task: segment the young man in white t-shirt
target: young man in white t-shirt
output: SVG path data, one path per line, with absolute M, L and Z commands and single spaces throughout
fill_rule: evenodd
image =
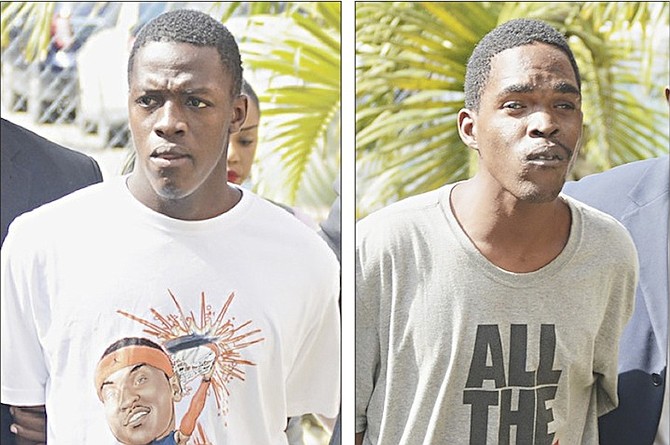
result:
M 184 418 L 212 359 L 214 363 L 207 396 L 192 432 L 197 443 L 241 443 L 286 444 L 286 418 L 311 412 L 334 418 L 339 404 L 339 279 L 337 259 L 317 235 L 285 211 L 249 192 L 227 183 L 226 154 L 229 135 L 238 131 L 246 115 L 246 98 L 240 95 L 242 68 L 237 44 L 224 26 L 204 13 L 181 9 L 159 16 L 140 30 L 129 59 L 129 121 L 137 156 L 134 172 L 69 196 L 15 220 L 2 250 L 2 402 L 15 406 L 46 405 L 48 444 L 117 444 L 100 401 L 96 367 L 109 347 L 127 336 L 146 338 L 166 349 L 185 398 L 175 404 L 175 418 Z M 149 427 L 151 405 L 142 403 L 136 392 L 120 388 L 116 420 L 132 422 L 134 431 Z M 219 351 L 215 359 L 202 354 L 203 344 L 212 345 Z M 136 356 L 123 367 L 152 365 Z M 156 443 L 169 443 L 171 435 L 156 437 Z

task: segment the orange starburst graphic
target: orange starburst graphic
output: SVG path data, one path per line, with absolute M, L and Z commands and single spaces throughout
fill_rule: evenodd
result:
M 186 312 L 171 291 L 167 290 L 176 307 L 175 313 L 163 314 L 152 308 L 151 312 L 156 322 L 147 320 L 121 310 L 116 311 L 122 315 L 140 323 L 145 326 L 144 332 L 157 338 L 164 346 L 181 342 L 180 350 L 194 349 L 198 346 L 188 346 L 189 342 L 199 345 L 207 343 L 219 350 L 214 359 L 214 354 L 210 353 L 210 365 L 215 367 L 211 380 L 211 387 L 214 393 L 219 412 L 226 414 L 225 401 L 230 394 L 229 384 L 233 379 L 245 380 L 244 366 L 255 366 L 254 362 L 243 358 L 240 351 L 252 345 L 263 341 L 265 337 L 260 337 L 261 329 L 250 330 L 251 320 L 235 326 L 235 318 L 226 315 L 235 295 L 232 291 L 219 311 L 215 312 L 211 305 L 207 304 L 204 292 L 201 294 L 200 313 L 197 318 L 193 311 Z M 208 367 L 207 358 L 178 358 L 178 353 L 171 355 L 175 366 L 175 372 L 179 373 L 182 386 L 205 372 L 201 369 Z
M 206 434 L 201 424 L 199 423 L 198 422 L 196 431 L 195 433 L 193 438 L 192 436 L 193 444 L 194 445 L 212 445 L 210 440 L 208 439 Z

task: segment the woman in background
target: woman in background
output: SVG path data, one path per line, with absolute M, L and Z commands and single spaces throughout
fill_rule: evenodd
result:
M 244 79 L 241 92 L 248 97 L 247 116 L 239 132 L 231 135 L 227 155 L 228 181 L 248 189 L 252 189 L 251 176 L 251 170 L 254 161 L 259 139 L 258 134 L 261 113 L 259 100 L 255 92 L 249 83 Z M 318 227 L 315 221 L 306 214 L 298 209 L 291 207 L 272 201 L 275 204 L 283 208 L 310 227 L 316 230 Z

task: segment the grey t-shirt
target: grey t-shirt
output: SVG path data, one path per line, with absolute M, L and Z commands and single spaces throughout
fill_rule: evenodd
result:
M 561 254 L 545 267 L 531 273 L 512 273 L 494 266 L 478 251 L 461 228 L 450 209 L 449 196 L 453 184 L 397 203 L 362 220 L 357 226 L 356 315 L 356 432 L 366 430 L 364 444 L 518 444 L 598 444 L 597 417 L 616 407 L 617 357 L 619 336 L 632 311 L 637 275 L 637 260 L 634 245 L 624 228 L 610 216 L 563 196 L 573 214 L 570 237 Z

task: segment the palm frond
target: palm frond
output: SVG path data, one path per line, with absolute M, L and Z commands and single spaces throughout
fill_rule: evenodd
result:
M 260 98 L 264 123 L 263 139 L 259 150 L 260 174 L 257 189 L 262 195 L 287 203 L 306 200 L 302 205 L 327 207 L 335 196 L 331 186 L 339 166 L 340 90 L 340 8 L 339 3 L 290 3 L 284 16 L 268 15 L 254 15 L 250 17 L 251 29 L 241 46 L 245 62 L 255 70 L 267 70 L 273 73 L 271 85 Z M 316 192 L 315 188 L 327 192 Z M 321 200 L 314 203 L 311 199 Z
M 0 10 L 0 44 L 2 49 L 6 48 L 10 41 L 10 34 L 14 28 L 14 23 L 21 22 L 20 28 L 28 28 L 30 33 L 27 41 L 24 56 L 27 61 L 31 62 L 36 59 L 42 59 L 46 56 L 48 47 L 51 39 L 50 28 L 53 15 L 55 2 L 2 2 L 2 6 Z
M 581 71 L 584 116 L 584 142 L 574 177 L 610 168 L 624 162 L 658 155 L 668 151 L 667 105 L 662 102 L 660 89 L 668 82 L 668 4 L 649 2 L 552 2 L 450 2 L 359 2 L 356 7 L 357 101 L 356 131 L 359 216 L 393 201 L 428 189 L 433 186 L 466 178 L 476 170 L 475 158 L 459 139 L 456 129 L 456 115 L 463 102 L 463 84 L 466 64 L 474 45 L 493 27 L 512 18 L 523 17 L 543 19 L 567 35 Z

